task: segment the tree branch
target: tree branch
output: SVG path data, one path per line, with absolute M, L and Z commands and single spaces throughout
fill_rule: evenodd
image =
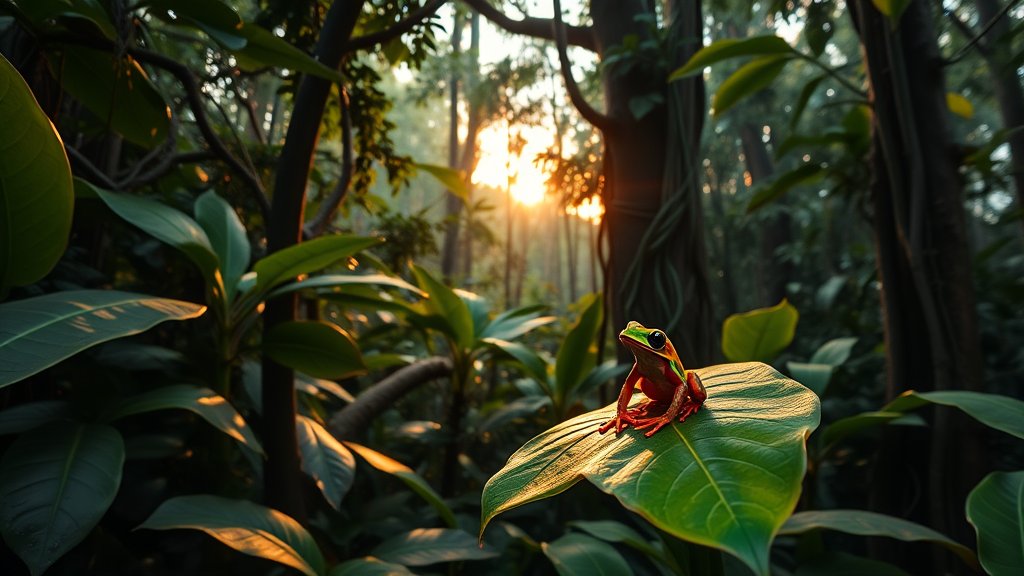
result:
M 510 33 L 519 34 L 542 39 L 555 40 L 555 34 L 552 19 L 536 18 L 527 16 L 520 20 L 514 20 L 484 0 L 461 0 L 466 4 L 476 10 L 491 22 Z M 590 27 L 566 26 L 567 44 L 597 52 L 596 43 Z
M 327 198 L 322 201 L 316 215 L 305 224 L 303 231 L 305 238 L 311 238 L 321 235 L 332 218 L 346 195 L 351 183 L 354 166 L 352 135 L 353 130 L 350 111 L 348 94 L 344 87 L 340 87 L 340 100 L 342 139 L 342 152 L 341 173 L 338 181 Z
M 433 15 L 442 6 L 449 0 L 430 0 L 421 7 L 411 12 L 408 16 L 389 28 L 373 33 L 353 38 L 345 45 L 345 51 L 349 52 L 368 49 L 387 42 L 404 34 Z
M 336 438 L 341 440 L 353 438 L 359 432 L 366 429 L 374 418 L 391 406 L 401 397 L 415 388 L 431 380 L 449 375 L 452 371 L 452 362 L 446 357 L 432 357 L 414 363 L 399 369 L 358 396 L 355 401 L 344 408 L 330 419 L 329 428 Z
M 608 131 L 614 127 L 614 122 L 612 118 L 603 114 L 594 108 L 587 102 L 573 76 L 571 65 L 567 52 L 567 44 L 566 27 L 562 18 L 560 0 L 554 0 L 554 18 L 552 22 L 552 27 L 557 48 L 561 72 L 571 101 L 583 118 L 602 131 Z

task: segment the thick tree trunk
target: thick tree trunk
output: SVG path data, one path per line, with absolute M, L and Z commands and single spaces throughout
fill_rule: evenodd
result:
M 612 318 L 617 327 L 631 320 L 666 329 L 687 365 L 709 364 L 715 347 L 706 265 L 700 197 L 696 174 L 700 131 L 706 111 L 701 77 L 665 86 L 664 77 L 645 73 L 638 66 L 623 74 L 613 65 L 604 74 L 606 113 L 615 124 L 604 132 L 606 147 L 605 217 L 608 228 Z M 628 34 L 644 39 L 651 34 L 646 24 L 634 18 L 648 10 L 648 3 L 641 0 L 594 0 L 590 5 L 598 52 L 603 54 L 613 46 L 621 45 Z M 670 11 L 674 15 L 671 34 L 678 39 L 700 39 L 701 15 L 699 1 L 671 2 Z M 639 119 L 634 118 L 629 102 L 659 92 L 666 101 Z M 680 43 L 683 47 L 673 60 L 680 64 L 698 47 L 695 42 Z
M 857 0 L 852 12 L 864 49 L 875 115 L 873 125 L 875 175 L 872 189 L 884 304 L 890 396 L 907 389 L 982 390 L 982 364 L 961 187 L 952 154 L 942 68 L 927 2 L 912 0 L 895 31 L 869 0 Z M 909 488 L 910 480 L 893 482 L 891 478 L 905 478 L 901 470 L 878 468 L 888 481 L 875 483 L 874 502 L 895 507 L 881 511 L 929 518 L 926 523 L 963 541 L 971 538 L 962 514 L 966 494 L 983 473 L 983 442 L 978 428 L 946 410 L 935 413 L 928 450 L 916 445 L 908 457 L 905 444 L 883 443 L 879 464 L 916 464 L 914 473 L 926 481 L 927 495 L 914 507 L 898 493 Z M 936 572 L 939 566 L 916 565 L 914 571 Z M 912 560 L 907 554 L 894 559 L 904 563 Z M 928 467 L 921 467 L 925 453 Z
M 295 100 L 294 110 L 287 130 L 285 143 L 278 163 L 270 219 L 267 224 L 268 253 L 272 253 L 300 242 L 307 182 L 324 110 L 331 86 L 330 80 L 308 75 L 302 78 Z M 295 419 L 294 371 L 264 357 L 262 367 L 262 404 L 264 408 L 262 437 L 267 458 L 264 467 L 264 498 L 267 505 L 304 522 L 305 514 Z M 346 43 L 351 36 L 364 2 L 334 3 L 329 10 L 316 49 L 317 59 L 329 68 L 337 68 L 340 64 Z M 274 298 L 267 302 L 264 314 L 264 334 L 278 324 L 297 319 L 297 295 Z
M 461 77 L 461 67 L 458 62 L 461 54 L 462 32 L 464 18 L 462 13 L 456 9 L 453 16 L 453 28 L 451 37 L 452 49 L 451 59 L 455 64 L 449 82 L 449 134 L 448 165 L 450 169 L 456 170 L 460 168 L 460 155 L 458 131 L 459 125 L 458 107 Z M 445 195 L 445 208 L 446 224 L 441 257 L 441 272 L 446 281 L 451 282 L 456 263 L 459 231 L 459 216 L 463 203 L 453 191 L 448 190 Z

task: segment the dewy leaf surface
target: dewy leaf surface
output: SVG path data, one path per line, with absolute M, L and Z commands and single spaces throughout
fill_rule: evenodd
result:
M 719 548 L 737 556 L 759 575 L 769 573 L 768 552 L 771 541 L 796 504 L 806 466 L 805 438 L 819 424 L 820 406 L 814 393 L 762 363 L 725 364 L 697 370 L 709 394 L 702 409 L 683 423 L 674 423 L 648 439 L 632 428 L 618 435 L 597 433 L 598 427 L 614 415 L 614 405 L 573 418 L 539 435 L 521 448 L 485 486 L 482 498 L 482 525 L 511 508 L 558 494 L 584 478 L 660 528 L 682 539 Z M 637 394 L 634 404 L 644 397 Z

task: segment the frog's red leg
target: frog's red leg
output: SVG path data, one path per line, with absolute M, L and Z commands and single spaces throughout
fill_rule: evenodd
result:
M 628 406 L 632 398 L 634 388 L 637 385 L 641 378 L 635 364 L 626 378 L 618 398 L 616 416 L 611 419 L 600 427 L 598 431 L 603 434 L 614 427 L 617 434 L 630 425 L 635 423 L 634 419 L 628 414 Z
M 644 434 L 649 437 L 678 417 L 682 423 L 686 418 L 699 410 L 703 400 L 689 395 L 690 390 L 703 390 L 703 386 L 696 388 L 694 384 L 699 383 L 699 379 L 694 372 L 687 372 L 687 386 L 678 386 L 674 392 L 672 400 L 667 410 L 661 415 L 656 417 L 637 419 L 632 423 L 637 430 L 652 428 Z

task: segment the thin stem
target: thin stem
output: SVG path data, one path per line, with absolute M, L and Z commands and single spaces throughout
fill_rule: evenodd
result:
M 834 79 L 844 87 L 858 95 L 862 98 L 867 98 L 867 93 L 854 85 L 846 79 L 837 73 L 835 69 L 819 61 L 818 59 L 799 51 L 795 50 L 793 52 L 800 58 L 816 66 Z

